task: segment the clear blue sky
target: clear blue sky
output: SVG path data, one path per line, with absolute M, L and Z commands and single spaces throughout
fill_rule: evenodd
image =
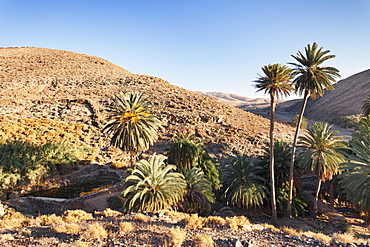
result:
M 313 0 L 309 1 L 285 0 L 254 1 L 244 0 L 189 0 L 185 1 L 167 0 L 10 0 L 0 0 L 0 47 L 20 47 L 24 46 L 60 49 L 96 56 L 106 59 L 134 73 L 152 75 L 166 80 L 175 85 L 191 90 L 225 92 L 251 97 L 267 97 L 263 93 L 255 94 L 254 81 L 264 64 L 294 62 L 290 55 L 303 50 L 308 43 L 316 42 L 325 49 L 329 49 L 337 57 L 326 64 L 336 67 L 341 71 L 342 79 L 370 68 L 370 0 Z

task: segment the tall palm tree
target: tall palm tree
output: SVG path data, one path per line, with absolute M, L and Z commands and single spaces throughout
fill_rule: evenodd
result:
M 125 198 L 124 208 L 129 212 L 139 212 L 144 211 L 155 212 L 177 204 L 182 199 L 185 194 L 187 185 L 184 177 L 181 173 L 173 172 L 177 167 L 173 165 L 166 165 L 164 161 L 166 157 L 162 155 L 153 155 L 147 160 L 141 160 L 135 164 L 135 168 L 126 179 L 124 185 L 123 197 Z
M 370 95 L 368 95 L 366 100 L 362 102 L 364 103 L 363 104 L 362 108 L 364 112 L 365 117 L 369 115 L 370 115 Z
M 112 103 L 108 109 L 110 115 L 108 119 L 108 123 L 104 126 L 103 131 L 106 131 L 108 135 L 113 134 L 110 143 L 111 145 L 129 153 L 132 159 L 136 154 L 143 152 L 149 149 L 150 145 L 154 144 L 158 138 L 157 131 L 161 125 L 161 121 L 159 120 L 150 113 L 149 102 L 143 94 L 139 92 L 128 92 L 126 93 L 120 92 L 120 94 L 112 98 Z
M 292 89 L 291 84 L 292 74 L 292 70 L 285 65 L 277 64 L 270 64 L 262 67 L 263 75 L 259 75 L 259 78 L 255 81 L 256 83 L 255 87 L 259 89 L 256 91 L 263 91 L 270 94 L 270 130 L 269 134 L 270 142 L 270 152 L 271 156 L 270 161 L 270 174 L 271 192 L 271 196 L 272 216 L 275 221 L 277 218 L 276 204 L 275 191 L 274 168 L 274 135 L 273 137 L 274 129 L 274 117 L 276 105 L 276 98 L 283 96 L 289 96 Z
M 328 60 L 335 57 L 335 55 L 329 55 L 330 50 L 323 51 L 321 46 L 319 49 L 318 44 L 314 42 L 311 46 L 309 43 L 305 49 L 305 54 L 302 54 L 299 50 L 296 55 L 290 55 L 299 63 L 288 63 L 296 67 L 293 69 L 296 76 L 294 80 L 295 88 L 299 95 L 303 96 L 303 100 L 301 109 L 292 146 L 292 152 L 290 168 L 289 189 L 289 199 L 287 209 L 287 215 L 291 218 L 291 209 L 293 194 L 293 178 L 296 147 L 300 129 L 300 127 L 308 99 L 310 97 L 314 99 L 324 94 L 324 89 L 333 90 L 334 88 L 333 84 L 336 83 L 336 78 L 340 77 L 338 68 L 322 66 L 323 63 Z
M 345 162 L 345 157 L 342 151 L 347 147 L 341 138 L 334 136 L 340 132 L 338 131 L 331 131 L 332 126 L 328 126 L 327 123 L 315 122 L 314 127 L 308 128 L 308 133 L 304 136 L 300 137 L 298 144 L 302 147 L 306 149 L 300 156 L 299 165 L 304 169 L 306 169 L 317 176 L 318 181 L 316 190 L 314 206 L 315 214 L 317 210 L 318 198 L 321 187 L 321 181 L 330 180 L 337 172 L 339 164 Z
M 345 171 L 340 175 L 341 180 L 340 180 L 343 190 L 347 198 L 351 201 L 352 205 L 358 208 L 362 212 L 366 213 L 368 217 L 370 214 L 370 137 L 366 137 L 361 140 L 355 140 L 351 145 L 351 149 L 355 155 L 350 156 L 349 162 L 340 165 L 340 169 Z

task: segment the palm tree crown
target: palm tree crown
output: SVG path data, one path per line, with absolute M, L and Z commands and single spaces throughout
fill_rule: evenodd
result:
M 369 115 L 370 115 L 370 95 L 368 95 L 366 100 L 362 102 L 364 103 L 363 104 L 362 108 L 364 112 L 365 117 Z
M 298 144 L 307 149 L 306 151 L 300 155 L 300 159 L 299 163 L 303 168 L 308 169 L 314 174 L 322 181 L 333 178 L 331 177 L 337 173 L 338 165 L 344 161 L 344 156 L 341 151 L 347 147 L 343 142 L 343 140 L 339 137 L 334 136 L 340 132 L 338 131 L 331 131 L 332 127 L 326 123 L 316 122 L 313 128 L 308 128 L 308 132 L 307 135 L 300 137 Z
M 370 137 L 366 137 L 362 140 L 355 140 L 352 144 L 351 150 L 353 151 L 354 155 L 350 156 L 349 162 L 339 165 L 344 172 L 339 176 L 343 179 L 340 182 L 348 199 L 352 202 L 351 203 L 361 211 L 366 213 L 368 217 L 370 214 Z
M 309 43 L 305 49 L 305 54 L 302 54 L 299 50 L 296 55 L 290 55 L 299 63 L 288 63 L 295 66 L 294 71 L 295 76 L 294 82 L 296 89 L 300 95 L 305 94 L 303 93 L 308 92 L 313 99 L 324 94 L 324 89 L 332 90 L 334 89 L 333 85 L 336 81 L 336 77 L 340 77 L 338 68 L 331 67 L 321 66 L 322 63 L 330 59 L 335 57 L 335 55 L 327 55 L 331 50 L 322 51 L 322 47 L 319 48 L 317 43 L 313 42 L 312 47 Z
M 161 121 L 149 113 L 149 102 L 142 93 L 136 92 L 130 92 L 126 93 L 120 92 L 121 94 L 112 98 L 113 103 L 110 105 L 108 110 L 110 114 L 108 123 L 104 126 L 103 131 L 105 131 L 109 134 L 113 134 L 111 141 L 111 145 L 125 151 L 136 154 L 148 150 L 150 145 L 153 145 L 158 138 L 157 131 L 161 125 Z
M 270 64 L 262 67 L 262 71 L 264 72 L 264 75 L 259 75 L 259 79 L 255 80 L 256 84 L 255 87 L 259 89 L 256 91 L 265 91 L 265 93 L 273 94 L 275 97 L 279 98 L 283 96 L 289 96 L 292 89 L 291 78 L 292 80 L 292 70 L 285 65 L 277 64 Z
M 132 172 L 126 179 L 124 184 L 125 188 L 123 195 L 126 200 L 123 207 L 128 211 L 134 211 L 138 212 L 145 211 L 153 212 L 164 209 L 168 207 L 176 205 L 183 197 L 185 193 L 187 185 L 183 175 L 181 173 L 173 172 L 177 167 L 173 165 L 166 165 L 163 161 L 167 158 L 162 155 L 154 155 L 149 157 L 148 161 L 143 159 L 135 164 L 135 168 Z

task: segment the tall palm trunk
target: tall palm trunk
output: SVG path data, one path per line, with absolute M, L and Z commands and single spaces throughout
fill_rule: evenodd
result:
M 296 128 L 296 130 L 292 146 L 291 160 L 289 178 L 289 193 L 287 209 L 287 215 L 288 217 L 292 217 L 292 203 L 293 195 L 294 179 L 293 181 L 294 175 L 294 167 L 295 157 L 296 147 L 300 129 L 300 127 L 303 117 L 304 112 L 307 104 L 308 98 L 308 90 L 306 90 L 304 94 L 301 110 Z
M 319 192 L 320 194 L 321 184 L 322 183 L 321 179 L 318 178 L 317 188 L 316 191 L 315 195 L 314 208 L 314 216 L 316 217 L 318 206 Z
M 275 191 L 275 185 L 274 164 L 274 135 L 273 137 L 274 129 L 274 124 L 275 104 L 275 98 L 273 94 L 271 94 L 271 99 L 270 120 L 270 131 L 269 135 L 270 139 L 270 173 L 271 193 L 271 198 L 272 216 L 273 220 L 277 220 L 276 200 Z

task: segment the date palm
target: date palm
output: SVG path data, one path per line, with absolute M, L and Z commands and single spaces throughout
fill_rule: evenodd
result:
M 263 75 L 259 75 L 259 78 L 255 81 L 256 83 L 255 87 L 259 89 L 256 91 L 263 91 L 266 93 L 270 94 L 270 130 L 269 134 L 270 142 L 270 151 L 271 155 L 270 162 L 270 174 L 271 194 L 271 198 L 272 216 L 275 221 L 277 219 L 276 202 L 275 192 L 274 165 L 274 135 L 273 137 L 274 129 L 274 116 L 276 105 L 276 99 L 277 99 L 283 96 L 289 96 L 292 89 L 291 84 L 292 74 L 292 70 L 285 65 L 277 64 L 270 64 L 262 67 Z
M 368 95 L 366 100 L 362 102 L 364 103 L 363 104 L 362 108 L 364 112 L 365 117 L 369 115 L 370 115 L 370 95 Z
M 125 210 L 129 212 L 140 212 L 144 211 L 155 212 L 176 205 L 181 200 L 185 194 L 187 185 L 183 175 L 173 171 L 177 167 L 173 165 L 166 165 L 163 161 L 167 158 L 162 155 L 153 155 L 147 160 L 141 160 L 135 164 L 135 168 L 132 172 L 126 179 L 124 185 L 123 197 L 126 199 L 124 205 Z
M 292 155 L 290 167 L 289 190 L 289 198 L 287 210 L 287 215 L 291 217 L 291 209 L 293 193 L 293 178 L 296 147 L 301 123 L 306 106 L 309 97 L 315 99 L 319 96 L 323 95 L 325 89 L 329 90 L 333 90 L 334 88 L 333 84 L 336 83 L 336 78 L 340 77 L 338 69 L 321 65 L 326 61 L 335 57 L 335 55 L 329 55 L 330 50 L 323 51 L 323 48 L 318 46 L 318 45 L 315 41 L 312 45 L 308 44 L 303 55 L 300 51 L 295 55 L 291 55 L 298 63 L 288 63 L 296 67 L 292 70 L 294 70 L 295 79 L 294 80 L 295 88 L 299 95 L 303 96 L 303 100 L 294 138 L 292 146 Z
M 334 136 L 340 132 L 338 131 L 331 131 L 332 127 L 326 123 L 316 122 L 313 127 L 308 128 L 308 133 L 300 138 L 298 144 L 306 150 L 299 156 L 299 165 L 304 169 L 308 170 L 313 174 L 315 174 L 318 180 L 315 197 L 314 210 L 316 213 L 317 209 L 318 198 L 322 181 L 330 180 L 338 171 L 338 165 L 346 160 L 342 151 L 347 147 L 341 138 Z
M 225 177 L 224 182 L 224 188 L 225 188 L 223 196 L 226 199 L 227 203 L 236 206 L 240 208 L 247 208 L 260 206 L 262 205 L 267 194 L 267 190 L 264 185 L 266 181 L 262 176 L 262 174 L 264 171 L 262 167 L 255 164 L 251 162 L 249 158 L 245 156 L 238 156 L 232 158 L 232 164 L 226 167 Z
M 150 146 L 154 144 L 158 138 L 157 130 L 161 127 L 161 122 L 149 112 L 149 102 L 143 94 L 139 92 L 128 92 L 126 93 L 120 92 L 120 94 L 112 98 L 112 103 L 108 109 L 110 115 L 108 119 L 108 122 L 103 129 L 108 135 L 112 135 L 110 143 L 111 145 L 129 153 L 132 157 L 137 154 L 148 150 Z
M 341 164 L 340 169 L 344 171 L 340 176 L 341 180 L 340 180 L 343 190 L 350 202 L 362 212 L 366 213 L 368 217 L 370 214 L 370 137 L 366 137 L 361 140 L 355 140 L 351 145 L 351 149 L 355 155 L 350 156 L 349 162 Z

